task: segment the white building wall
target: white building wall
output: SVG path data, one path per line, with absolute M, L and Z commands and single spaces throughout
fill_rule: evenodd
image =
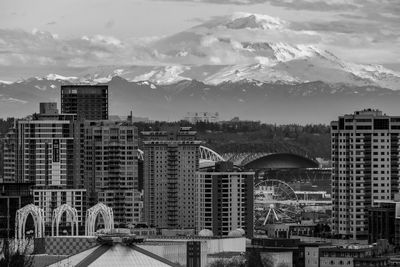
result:
M 40 208 L 44 209 L 45 217 L 45 224 L 51 225 L 53 213 L 55 209 L 63 204 L 68 204 L 73 208 L 77 209 L 78 215 L 78 223 L 83 226 L 85 221 L 84 215 L 85 209 L 85 205 L 86 189 L 34 189 L 33 192 L 34 200 L 34 204 Z M 67 221 L 71 219 L 68 217 Z

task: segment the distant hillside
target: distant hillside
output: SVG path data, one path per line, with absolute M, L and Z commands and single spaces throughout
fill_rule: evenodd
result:
M 320 157 L 326 159 L 330 159 L 330 141 L 329 126 L 325 125 L 308 125 L 304 126 L 296 125 L 279 125 L 263 124 L 258 122 L 244 123 L 227 123 L 223 124 L 211 123 L 198 123 L 194 125 L 182 121 L 174 123 L 161 122 L 147 123 L 135 123 L 140 131 L 152 129 L 157 130 L 175 126 L 192 126 L 198 133 L 198 139 L 205 141 L 205 145 L 211 148 L 220 154 L 229 153 L 254 152 L 269 152 L 274 153 L 285 152 L 297 154 L 314 158 Z
M 303 124 L 312 123 L 319 123 L 328 124 L 340 115 L 364 108 L 378 108 L 389 114 L 395 115 L 399 112 L 400 92 L 393 90 L 372 86 L 355 86 L 343 84 L 329 84 L 322 82 L 313 82 L 297 84 L 264 83 L 249 81 L 231 82 L 214 85 L 210 85 L 197 81 L 182 81 L 167 85 L 158 85 L 148 82 L 130 82 L 120 77 L 114 77 L 109 83 L 109 92 L 110 114 L 121 115 L 127 115 L 129 111 L 133 111 L 134 116 L 147 117 L 154 120 L 176 121 L 182 119 L 188 111 L 202 111 L 219 112 L 221 119 L 230 119 L 237 116 L 247 120 L 258 120 L 268 123 L 286 124 L 295 123 Z M 64 80 L 52 80 L 32 78 L 21 82 L 10 84 L 0 84 L 0 117 L 23 117 L 38 111 L 38 102 L 60 101 L 60 85 L 72 83 Z

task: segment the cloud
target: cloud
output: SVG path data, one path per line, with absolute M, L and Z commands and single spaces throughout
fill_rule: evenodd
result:
M 124 65 L 213 64 L 247 64 L 263 62 L 269 64 L 273 55 L 271 43 L 287 43 L 295 46 L 316 46 L 332 52 L 345 60 L 363 63 L 395 63 L 399 61 L 400 48 L 399 27 L 395 12 L 382 5 L 371 4 L 366 0 L 363 7 L 359 1 L 334 0 L 326 1 L 327 5 L 356 5 L 358 12 L 335 12 L 334 16 L 328 16 L 306 21 L 287 21 L 265 15 L 238 13 L 228 16 L 213 17 L 192 28 L 171 36 L 121 39 L 114 36 L 101 34 L 70 37 L 60 37 L 56 34 L 35 29 L 30 32 L 20 30 L 0 29 L 0 66 L 20 67 L 33 66 L 31 67 L 79 68 L 103 65 Z M 113 27 L 114 20 L 106 21 L 105 27 Z M 299 2 L 318 3 L 318 0 L 301 0 Z M 248 0 L 241 3 L 252 3 L 259 0 Z M 287 4 L 295 0 L 281 0 Z M 379 16 L 375 14 L 376 10 L 380 12 Z
M 105 28 L 109 28 L 109 29 L 114 27 L 115 23 L 116 22 L 112 19 L 108 20 L 105 24 Z
M 141 47 L 126 43 L 112 36 L 99 35 L 89 36 L 84 36 L 80 38 L 61 38 L 57 35 L 52 33 L 35 29 L 31 33 L 21 30 L 0 29 L 0 65 L 7 66 L 13 66 L 40 65 L 55 66 L 59 67 L 66 66 L 90 66 L 110 64 L 130 64 L 134 63 L 133 54 L 135 49 L 141 50 Z
M 84 35 L 81 39 L 89 42 L 94 45 L 103 45 L 110 46 L 123 47 L 123 42 L 118 39 L 114 37 L 110 36 L 99 35 L 95 35 L 91 37 L 85 36 Z
M 273 48 L 269 45 L 272 43 L 289 43 L 295 46 L 300 45 L 309 45 L 318 44 L 322 39 L 320 35 L 313 31 L 295 30 L 289 28 L 289 23 L 277 18 L 264 15 L 239 12 L 229 16 L 214 17 L 202 24 L 172 36 L 155 41 L 151 45 L 157 52 L 155 55 L 164 62 L 171 62 L 177 64 L 192 64 L 196 65 L 209 64 L 222 64 L 222 65 L 259 63 L 261 61 L 266 62 L 265 57 L 273 57 Z
M 309 10 L 322 11 L 343 10 L 356 9 L 357 5 L 354 0 L 190 0 L 196 2 L 206 2 L 216 4 L 225 4 L 246 5 L 250 5 L 268 3 L 275 6 L 285 7 L 285 8 L 297 10 Z M 167 1 L 188 1 L 186 0 L 164 0 Z
M 399 37 L 400 27 L 400 1 L 372 0 L 354 0 L 353 4 L 358 7 L 350 12 L 340 12 L 336 13 L 336 18 L 330 19 L 323 18 L 306 21 L 302 21 L 292 22 L 290 27 L 295 31 L 306 30 L 317 32 L 323 39 L 321 44 L 338 55 L 348 60 L 363 63 L 379 63 L 392 62 L 398 60 L 396 54 L 400 54 L 400 41 Z

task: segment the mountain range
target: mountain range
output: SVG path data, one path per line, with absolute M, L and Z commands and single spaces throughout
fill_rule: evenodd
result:
M 14 82 L 0 81 L 0 113 L 2 117 L 13 116 L 22 117 L 38 110 L 38 102 L 49 101 L 60 101 L 60 84 L 89 83 L 108 83 L 110 88 L 110 113 L 115 114 L 126 115 L 131 109 L 136 116 L 143 116 L 161 120 L 177 120 L 183 118 L 187 111 L 204 111 L 219 112 L 223 120 L 238 116 L 243 119 L 251 119 L 274 123 L 328 123 L 339 115 L 363 108 L 378 108 L 387 113 L 397 114 L 400 95 L 400 74 L 379 65 L 364 65 L 347 62 L 339 58 L 330 52 L 310 43 L 314 33 L 306 32 L 300 34 L 292 31 L 288 22 L 264 15 L 241 13 L 236 13 L 230 16 L 216 18 L 174 35 L 151 41 L 141 48 L 141 57 L 147 64 L 103 66 L 88 67 L 73 75 L 51 74 L 44 77 L 34 77 Z

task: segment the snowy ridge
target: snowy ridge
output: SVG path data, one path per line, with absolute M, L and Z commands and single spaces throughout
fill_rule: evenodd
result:
M 146 46 L 146 50 L 151 54 L 154 65 L 110 66 L 103 66 L 89 67 L 80 73 L 73 73 L 73 77 L 60 74 L 50 74 L 43 78 L 36 78 L 36 80 L 44 79 L 54 81 L 66 81 L 84 83 L 108 83 L 117 76 L 131 82 L 142 82 L 147 81 L 154 87 L 161 85 L 169 85 L 188 80 L 196 80 L 207 84 L 214 85 L 227 82 L 252 81 L 259 83 L 297 84 L 309 82 L 320 81 L 330 84 L 335 84 L 339 83 L 357 86 L 376 86 L 400 91 L 400 73 L 385 68 L 379 65 L 363 65 L 347 62 L 339 58 L 329 51 L 322 49 L 311 41 L 301 42 L 302 38 L 296 39 L 299 33 L 308 40 L 316 34 L 312 32 L 300 32 L 292 31 L 287 21 L 266 15 L 238 12 L 231 15 L 216 18 L 179 33 L 152 41 Z M 3 84 L 10 84 L 0 81 Z
M 13 83 L 15 82 L 9 81 L 0 80 L 0 84 L 7 84 L 8 85 Z
M 257 28 L 266 30 L 277 29 L 283 29 L 287 24 L 286 22 L 276 17 L 272 17 L 267 15 L 259 14 L 254 14 L 242 12 L 235 12 L 231 17 L 225 25 L 227 27 L 232 29 L 253 28 Z
M 77 77 L 72 76 L 68 77 L 56 74 L 48 74 L 45 78 L 48 80 L 54 80 L 52 81 L 59 80 L 63 80 L 67 81 L 76 80 L 79 78 Z
M 184 66 L 167 66 L 157 70 L 153 70 L 147 73 L 137 76 L 129 80 L 134 82 L 143 81 L 151 81 L 152 83 L 159 84 L 171 84 L 176 83 L 183 80 L 191 80 L 191 78 L 182 76 L 181 74 L 183 74 L 186 70 L 190 70 L 190 67 Z
M 288 44 L 284 43 L 270 43 L 271 48 L 274 50 L 274 54 L 278 62 L 285 62 L 301 58 L 305 58 L 315 56 L 318 51 L 314 46 L 308 45 L 302 45 L 292 46 Z

